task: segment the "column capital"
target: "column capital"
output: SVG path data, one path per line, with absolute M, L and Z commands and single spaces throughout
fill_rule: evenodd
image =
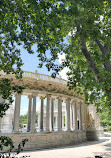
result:
M 83 104 L 84 103 L 80 101 L 78 102 L 79 106 L 82 106 Z
M 52 96 L 50 97 L 54 99 L 53 100 L 59 99 L 58 98 L 58 96 Z
M 52 102 L 53 101 L 56 99 L 52 97 L 50 98 Z
M 70 105 L 75 104 L 75 100 L 71 99 L 70 104 L 72 104 Z
M 41 97 L 46 98 L 46 94 L 39 93 L 37 96 L 40 98 L 43 98 Z
M 20 93 L 15 93 L 15 95 L 14 93 L 15 97 L 19 95 L 23 95 Z
M 37 95 L 32 95 L 32 98 L 37 97 Z
M 33 96 L 32 95 L 28 95 L 28 98 L 32 98 Z
M 75 99 L 75 103 L 78 103 L 79 102 L 77 98 Z
M 38 93 L 32 93 L 32 97 L 37 97 L 38 95 Z
M 76 102 L 76 105 L 80 106 L 78 105 L 80 105 L 80 101 L 76 100 L 75 104 Z
M 46 98 L 47 96 L 51 97 L 51 94 L 46 94 Z
M 69 98 L 65 98 L 65 104 L 68 100 L 70 103 L 71 99 Z
M 63 103 L 63 97 L 61 96 L 59 96 L 55 99 L 58 99 L 62 100 Z
M 40 99 L 45 99 L 47 97 L 45 96 L 40 96 Z
M 83 105 L 84 103 L 84 101 L 80 101 L 80 104 Z

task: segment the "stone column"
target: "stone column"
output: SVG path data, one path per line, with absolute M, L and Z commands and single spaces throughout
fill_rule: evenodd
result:
M 30 95 L 28 96 L 29 100 L 28 110 L 27 123 L 27 131 L 28 133 L 31 129 L 31 113 L 32 101 L 32 96 Z
M 2 123 L 2 118 L 0 118 L 0 131 L 1 133 Z M 4 101 L 1 95 L 0 97 L 0 103 L 3 103 Z
M 40 131 L 43 131 L 43 121 L 44 109 L 44 97 L 40 97 L 41 101 L 40 114 Z
M 56 130 L 57 132 L 58 122 L 57 124 L 58 116 L 56 116 Z
M 67 131 L 68 131 L 72 130 L 70 128 L 70 101 L 69 97 L 66 101 L 66 121 Z
M 16 94 L 15 97 L 15 105 L 14 118 L 14 125 L 13 130 L 15 133 L 19 132 L 19 123 L 20 111 L 21 97 L 21 95 L 20 94 Z
M 62 115 L 62 127 L 64 130 L 64 115 Z M 63 114 L 63 113 L 62 112 L 62 114 Z
M 54 125 L 53 121 L 54 117 L 54 99 L 52 97 L 51 102 L 51 128 L 53 132 L 54 130 Z
M 70 109 L 71 118 L 70 116 L 71 122 L 70 120 L 71 124 L 71 130 L 73 130 L 73 121 L 74 123 L 73 118 L 73 102 L 71 102 Z
M 82 111 L 81 109 L 82 113 L 82 129 L 85 130 L 86 129 L 85 124 L 85 106 L 83 102 L 82 104 Z
M 1 133 L 2 122 L 2 118 L 0 118 L 0 131 Z
M 50 119 L 49 115 L 49 111 L 50 99 L 50 95 L 47 95 L 47 100 L 46 113 L 46 130 L 48 133 L 49 129 L 49 117 Z
M 79 120 L 80 124 L 79 122 L 79 129 L 82 130 L 82 102 L 80 102 L 79 107 L 79 118 L 80 116 Z
M 87 129 L 87 124 L 88 126 L 87 120 L 88 122 L 87 115 L 87 107 L 88 106 L 84 105 L 85 111 L 84 115 L 85 123 L 85 129 Z
M 74 122 L 75 130 L 79 129 L 78 128 L 77 115 L 77 104 L 75 100 L 74 111 Z
M 35 133 L 35 129 L 36 117 L 36 96 L 33 96 L 33 104 L 32 108 L 31 121 L 31 133 Z
M 62 127 L 62 101 L 60 97 L 58 100 L 58 131 L 61 131 Z

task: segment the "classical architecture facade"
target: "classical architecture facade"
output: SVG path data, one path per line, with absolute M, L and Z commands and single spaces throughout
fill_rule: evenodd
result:
M 9 136 L 13 140 L 16 146 L 20 142 L 25 138 L 28 138 L 28 141 L 25 147 L 26 149 L 55 147 L 56 146 L 61 146 L 73 144 L 87 140 L 88 117 L 88 110 L 81 95 L 77 94 L 72 90 L 68 90 L 67 86 L 67 82 L 59 77 L 54 79 L 47 75 L 40 74 L 36 72 L 32 73 L 32 72 L 23 71 L 23 79 L 15 79 L 14 75 L 7 75 L 3 72 L 0 72 L 2 78 L 9 78 L 13 80 L 13 84 L 23 86 L 25 87 L 22 94 L 13 94 L 15 97 L 15 106 L 10 109 L 13 115 L 8 116 L 8 112 L 0 122 L 1 128 L 1 135 Z M 27 127 L 26 131 L 21 132 L 19 123 L 20 113 L 21 99 L 21 95 L 27 96 L 28 100 L 28 104 Z M 37 130 L 36 123 L 36 109 L 38 105 L 36 101 L 38 96 L 40 99 L 40 107 L 38 123 L 39 127 L 38 126 L 39 130 Z M 2 125 L 6 123 L 7 125 L 6 129 L 10 128 L 11 129 L 4 132 Z M 56 110 L 54 110 L 55 101 L 56 99 Z M 44 108 L 44 98 L 46 100 L 46 104 Z M 2 98 L 0 101 L 3 102 Z M 56 122 L 56 127 L 55 125 Z

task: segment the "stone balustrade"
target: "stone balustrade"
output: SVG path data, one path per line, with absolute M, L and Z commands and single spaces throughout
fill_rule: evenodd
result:
M 23 71 L 22 78 L 23 79 L 16 79 L 14 74 L 7 74 L 2 71 L 0 71 L 0 78 L 5 78 L 12 79 L 12 84 L 17 85 L 23 86 L 22 85 L 26 88 L 24 89 L 30 89 L 31 92 L 32 88 L 34 90 L 44 91 L 53 94 L 51 93 L 56 93 L 56 94 L 59 98 L 59 93 L 63 95 L 72 96 L 72 98 L 75 97 L 79 99 L 82 99 L 83 101 L 83 96 L 79 94 L 78 94 L 72 90 L 69 90 L 67 86 L 67 81 L 59 77 L 55 78 L 53 78 L 50 76 L 42 74 L 35 72 Z
M 22 75 L 24 77 L 22 78 L 27 78 L 39 80 L 48 81 L 55 82 L 60 84 L 67 85 L 67 81 L 61 78 L 55 77 L 57 78 L 52 78 L 51 76 L 42 74 L 35 72 L 23 71 Z M 12 74 L 6 74 L 5 72 L 1 71 L 0 72 L 1 77 L 5 76 L 8 77 L 9 76 L 13 78 L 15 76 Z

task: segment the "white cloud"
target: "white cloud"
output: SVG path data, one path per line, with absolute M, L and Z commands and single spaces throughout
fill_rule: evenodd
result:
M 63 80 L 64 79 L 67 80 L 67 74 L 66 73 L 70 70 L 68 68 L 64 68 L 63 70 L 59 72 L 59 74 Z
M 25 115 L 28 111 L 28 109 L 26 108 L 22 108 L 20 112 L 20 115 Z
M 64 59 L 65 61 L 65 54 L 60 55 L 59 53 L 58 56 L 60 65 L 63 61 Z
M 66 80 L 67 80 L 67 74 L 66 74 L 69 70 L 69 68 L 64 68 L 63 70 L 59 72 L 59 74 L 61 77 L 62 78 Z M 59 61 L 60 65 L 65 59 L 65 54 L 59 55 L 61 54 L 58 55 Z

